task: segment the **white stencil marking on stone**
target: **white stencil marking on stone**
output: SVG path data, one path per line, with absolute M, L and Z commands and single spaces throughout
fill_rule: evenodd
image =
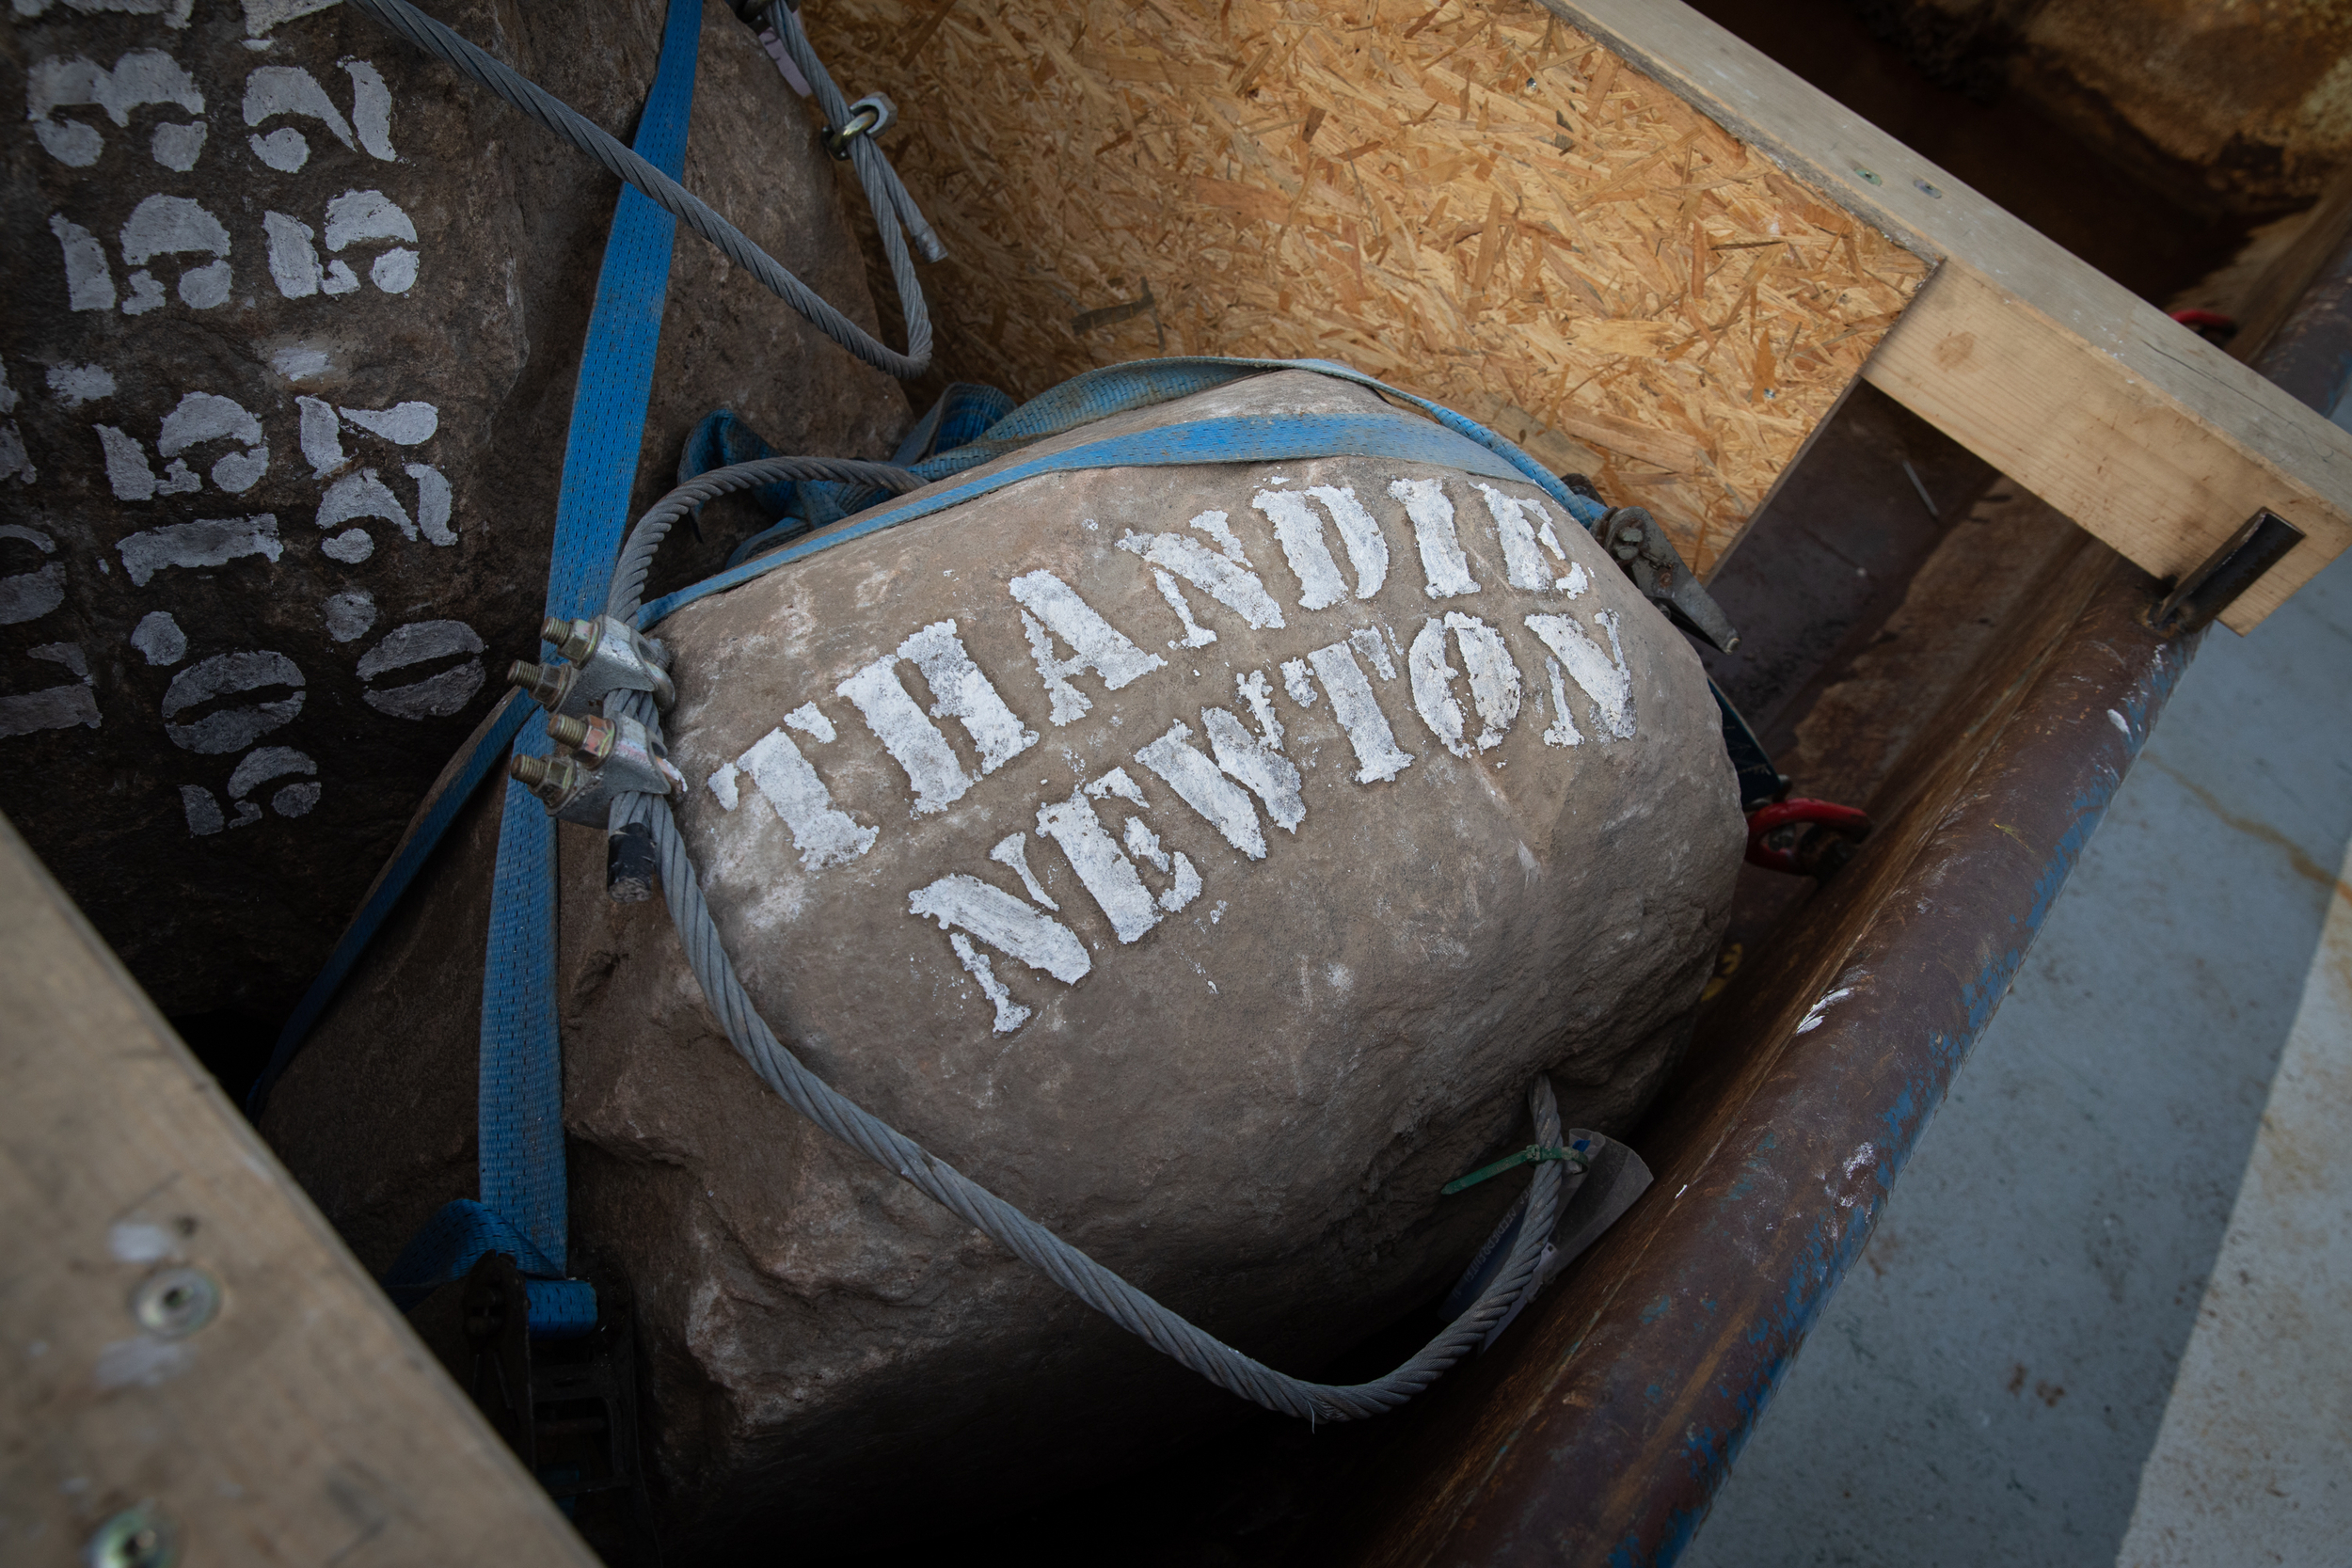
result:
M 1451 633 L 1468 673 L 1472 703 L 1482 722 L 1474 750 L 1485 751 L 1502 743 L 1519 709 L 1521 678 L 1498 632 L 1475 617 L 1449 611 L 1443 618 L 1429 617 L 1415 639 L 1407 661 L 1415 707 L 1433 734 L 1456 756 L 1467 758 L 1473 755 L 1461 705 L 1452 694 L 1451 683 L 1457 672 L 1446 661 L 1446 645 Z
M 1051 721 L 1057 726 L 1073 721 L 1091 709 L 1091 700 L 1073 684 L 1070 677 L 1089 668 L 1102 677 L 1108 690 L 1117 690 L 1166 663 L 1159 656 L 1147 653 L 1114 628 L 1064 582 L 1041 569 L 1012 579 L 1009 590 L 1024 610 L 1024 621 L 1035 664 L 1052 701 Z M 1055 636 L 1073 650 L 1070 659 L 1057 658 L 1052 651 Z
M 1481 585 L 1470 577 L 1468 562 L 1457 536 L 1454 508 L 1438 481 L 1432 479 L 1398 479 L 1389 484 L 1389 494 L 1403 502 L 1413 526 L 1429 597 L 1438 598 L 1478 593 Z
M 1184 580 L 1239 615 L 1253 630 L 1283 627 L 1280 610 L 1237 546 L 1222 512 L 1207 512 L 1192 519 L 1192 526 L 1231 547 L 1212 550 L 1197 540 L 1176 533 L 1139 534 L 1130 531 L 1118 540 L 1118 546 Z
M 104 13 L 160 16 L 168 27 L 179 29 L 188 26 L 194 0 L 63 0 L 69 8 L 83 14 Z M 14 0 L 13 11 L 20 18 L 36 18 L 45 13 L 58 0 Z
M 1357 577 L 1356 598 L 1370 599 L 1383 588 L 1391 556 L 1386 539 L 1375 519 L 1361 504 L 1351 486 L 1340 487 L 1322 485 L 1309 487 L 1304 494 L 1322 501 L 1339 531 Z
M 372 536 L 361 528 L 348 529 L 326 541 L 321 546 L 322 553 L 334 560 L 350 565 L 367 560 L 373 553 L 374 547 Z
M 1168 912 L 1178 912 L 1198 897 L 1203 885 L 1195 866 L 1182 851 L 1171 854 L 1164 848 L 1157 836 L 1141 819 L 1130 816 L 1126 821 L 1123 837 L 1126 848 L 1133 856 L 1149 863 L 1171 878 L 1171 886 L 1156 897 L 1157 907 Z
M 1122 768 L 1115 768 L 1086 785 L 1085 792 L 1088 798 L 1094 800 L 1116 797 L 1148 808 L 1149 802 L 1136 783 Z
M 294 775 L 316 776 L 316 762 L 304 752 L 286 747 L 262 747 L 251 752 L 239 761 L 229 781 L 228 793 L 232 800 L 243 799 L 259 785 L 274 779 Z
M 278 350 L 271 356 L 272 367 L 288 380 L 298 382 L 309 377 L 323 374 L 331 368 L 331 357 L 326 351 L 307 346 L 296 346 Z
M 969 875 L 953 873 L 909 894 L 911 913 L 936 921 L 943 930 L 957 927 L 1009 958 L 1072 986 L 1091 971 L 1091 959 L 1081 941 L 1064 926 L 1006 891 Z
M 244 750 L 261 736 L 294 721 L 305 704 L 304 677 L 291 659 L 274 651 L 250 651 L 215 656 L 183 670 L 168 686 L 161 707 L 167 735 L 176 745 L 204 754 L 218 754 Z M 280 687 L 293 688 L 292 696 L 247 706 L 216 709 L 189 725 L 167 722 L 189 709 L 222 697 Z
M 804 870 L 813 871 L 856 859 L 866 853 L 878 838 L 878 827 L 862 825 L 836 807 L 828 788 L 782 727 L 771 731 L 738 759 L 735 766 L 750 775 L 756 788 L 790 831 Z M 711 787 L 718 790 L 718 777 L 714 774 Z
M 739 771 L 733 762 L 723 764 L 707 777 L 707 785 L 724 810 L 731 813 L 736 810 L 739 802 Z
M 222 223 L 196 201 L 180 196 L 153 195 L 141 201 L 126 222 L 119 237 L 124 263 L 137 269 L 157 256 L 200 254 L 215 257 L 210 263 L 183 268 L 176 287 L 181 299 L 193 309 L 208 309 L 228 302 L 230 288 L 230 236 Z M 130 274 L 133 297 L 122 305 L 124 314 L 140 314 L 165 304 L 160 286 L 144 269 Z
M 72 167 L 90 167 L 103 151 L 103 138 L 95 127 L 77 121 L 59 121 L 52 119 L 55 109 L 88 105 L 100 107 L 117 128 L 127 128 L 132 109 L 153 104 L 171 105 L 200 116 L 206 103 L 192 76 L 162 51 L 143 50 L 123 54 L 111 72 L 85 57 L 47 57 L 36 62 L 27 73 L 27 114 L 41 146 L 61 162 Z M 205 130 L 201 123 L 160 125 L 151 145 L 153 157 L 167 166 L 183 173 L 194 166 Z
M 1486 483 L 1474 482 L 1497 528 L 1505 562 L 1507 580 L 1514 586 L 1537 592 L 1566 588 L 1568 578 L 1555 578 L 1550 563 L 1544 559 L 1541 546 L 1547 546 L 1565 563 L 1568 559 L 1552 528 L 1552 519 L 1540 499 L 1511 497 Z
M 838 737 L 834 727 L 812 701 L 783 716 L 782 725 L 808 735 L 819 743 L 831 743 Z
M 1046 892 L 1029 866 L 1025 853 L 1026 834 L 1015 832 L 1001 840 L 990 850 L 989 857 L 993 862 L 1006 865 L 1018 875 L 1030 897 L 1046 910 L 1058 911 L 1059 906 Z
M 945 736 L 906 691 L 895 670 L 899 658 L 895 654 L 871 663 L 836 686 L 835 693 L 854 704 L 866 722 L 907 775 L 914 795 L 913 816 L 944 811 L 973 785 Z
M 420 531 L 408 513 L 373 468 L 364 468 L 337 480 L 328 489 L 315 516 L 316 526 L 324 531 L 362 517 L 379 517 L 393 522 L 406 539 L 418 540 Z
M 101 728 L 101 715 L 88 682 L 83 681 L 24 693 L 0 696 L 0 738 L 78 726 Z M 35 657 L 43 657 L 40 648 L 29 651 Z
M 1364 673 L 1356 661 L 1348 640 L 1314 651 L 1308 657 L 1333 705 L 1334 715 L 1346 735 L 1359 765 L 1354 780 L 1359 784 L 1391 781 L 1414 759 L 1400 749 Z
M 284 298 L 308 298 L 319 293 L 326 285 L 311 227 L 287 214 L 270 210 L 262 214 L 267 265 L 275 285 Z
M 183 785 L 180 790 L 185 820 L 191 836 L 206 836 L 222 831 L 224 822 L 218 802 L 209 790 L 198 785 Z
M 1389 646 L 1382 639 L 1378 630 L 1365 626 L 1350 633 L 1348 641 L 1358 654 L 1368 659 L 1380 678 L 1384 680 L 1395 679 L 1396 672 L 1390 656 Z
M 243 103 L 243 119 L 249 129 L 279 115 L 316 119 L 347 149 L 357 148 L 352 129 L 311 73 L 302 67 L 264 66 L 253 70 L 247 77 Z M 310 144 L 301 131 L 287 125 L 264 135 L 248 135 L 248 143 L 257 157 L 272 169 L 287 173 L 300 171 L 310 157 Z
M 232 494 L 244 493 L 266 474 L 269 453 L 259 420 L 233 400 L 211 392 L 187 392 L 162 422 L 157 448 L 158 456 L 170 459 L 201 443 L 224 439 L 238 442 L 248 450 L 222 456 L 213 467 L 210 474 L 217 486 Z
M 1280 667 L 1285 690 L 1295 703 L 1303 707 L 1311 707 L 1316 700 L 1316 693 L 1309 678 L 1307 662 L 1303 659 L 1292 659 L 1283 662 Z
M 1192 732 L 1178 721 L 1162 736 L 1137 752 L 1135 758 L 1167 783 L 1179 798 L 1218 831 L 1228 843 L 1252 860 L 1263 860 L 1267 847 L 1249 794 L 1227 777 L 1208 756 L 1186 743 Z M 1238 732 L 1238 722 L 1226 713 L 1225 717 Z
M 485 647 L 479 636 L 463 622 L 444 619 L 407 624 L 395 628 L 359 659 L 355 671 L 363 684 L 391 671 L 461 654 L 480 655 Z M 369 705 L 390 716 L 413 721 L 450 716 L 461 710 L 485 683 L 485 672 L 479 657 L 423 679 L 389 689 L 365 689 L 361 697 Z
M 104 247 L 90 231 L 58 214 L 53 214 L 48 225 L 60 245 L 67 283 L 68 305 L 72 311 L 111 310 L 117 301 L 117 293 Z
M 1012 1001 L 1009 991 L 995 976 L 988 958 L 977 951 L 964 934 L 957 931 L 950 936 L 951 945 L 963 968 L 971 974 L 995 1010 L 992 1032 L 998 1034 L 1010 1034 L 1032 1016 L 1030 1009 Z
M 339 643 L 356 641 L 370 630 L 377 618 L 377 609 L 372 595 L 364 591 L 349 591 L 333 595 L 326 601 L 323 611 L 324 622 L 331 639 Z
M 327 204 L 324 244 L 328 253 L 337 253 L 355 244 L 397 238 L 416 245 L 418 236 L 413 223 L 405 213 L 380 191 L 352 190 L 331 199 Z M 380 254 L 371 267 L 371 279 L 384 293 L 402 293 L 414 284 L 418 269 L 418 253 L 412 248 L 391 248 Z
M 979 752 L 981 776 L 986 776 L 1039 741 L 1038 734 L 1025 728 L 970 657 L 957 634 L 957 622 L 951 619 L 930 625 L 899 644 L 897 655 L 916 664 L 934 698 L 931 717 L 958 719 Z
M 416 520 L 427 542 L 437 546 L 453 546 L 458 541 L 450 525 L 453 513 L 453 494 L 448 481 L 437 468 L 421 464 L 404 465 L 404 471 L 419 487 L 419 503 Z
M 1170 648 L 1205 646 L 1217 641 L 1217 635 L 1214 630 L 1201 626 L 1194 620 L 1190 609 L 1175 580 L 1167 571 L 1154 567 L 1152 573 L 1154 584 L 1164 600 L 1177 616 L 1185 632 L 1181 640 L 1170 640 L 1168 644 Z
M 1591 618 L 1606 633 L 1610 646 L 1607 652 L 1570 617 L 1543 614 L 1527 616 L 1526 624 L 1543 641 L 1574 682 L 1589 696 L 1597 729 L 1618 739 L 1631 738 L 1637 731 L 1630 676 L 1619 641 L 1617 613 L 1613 610 L 1598 610 Z
M 1555 718 L 1553 723 L 1540 736 L 1545 744 L 1556 747 L 1572 747 L 1581 743 L 1582 736 L 1574 721 L 1565 688 L 1564 673 L 1557 659 L 1547 655 L 1545 662 L 1552 696 Z
M 187 643 L 184 634 L 170 612 L 159 610 L 151 612 L 142 618 L 133 631 L 130 640 L 132 646 L 142 655 L 150 666 L 167 667 L 178 663 L 185 655 Z
M 126 500 L 149 500 L 158 492 L 158 483 L 143 447 L 128 434 L 109 425 L 92 426 L 101 441 L 108 482 L 116 499 Z
M 0 578 L 0 626 L 25 624 L 47 614 L 61 605 L 65 592 L 65 569 L 61 562 L 51 561 L 32 572 Z M 47 533 L 24 525 L 0 525 L 0 539 L 12 539 L 31 546 L 44 556 L 55 555 L 57 546 Z
M 1344 582 L 1323 537 L 1322 525 L 1303 494 L 1286 491 L 1262 490 L 1252 497 L 1251 505 L 1269 518 L 1299 589 L 1299 607 L 1311 611 L 1340 602 L 1345 595 Z
M 1237 693 L 1257 725 L 1266 746 L 1279 752 L 1283 741 L 1284 730 L 1276 714 L 1268 679 L 1263 671 L 1254 671 L 1235 675 Z
M 352 122 L 362 149 L 372 157 L 388 163 L 398 160 L 390 140 L 391 92 L 380 72 L 371 62 L 347 56 L 337 63 L 352 78 L 354 97 Z
M 24 445 L 21 433 L 14 420 L 0 422 L 0 478 L 16 477 L 28 485 L 38 478 L 38 471 L 31 462 Z
M 117 550 L 135 586 L 142 586 L 165 568 L 199 568 L 217 566 L 243 557 L 259 556 L 275 562 L 283 553 L 275 515 L 264 514 L 242 518 L 204 519 L 129 534 L 118 542 Z
M 1084 794 L 1074 789 L 1067 800 L 1041 806 L 1036 818 L 1037 832 L 1056 842 L 1080 880 L 1111 925 L 1117 940 L 1123 944 L 1136 941 L 1159 921 L 1161 913 L 1136 868 L 1104 827 Z
M 1356 596 L 1361 600 L 1375 595 L 1384 584 L 1390 558 L 1388 545 L 1378 524 L 1363 507 L 1352 488 L 1317 485 L 1297 493 L 1264 491 L 1253 498 L 1252 506 L 1272 519 L 1286 559 L 1302 588 L 1301 608 L 1316 610 L 1339 601 L 1345 592 L 1309 499 L 1321 502 L 1337 527 L 1357 577 Z
M 349 460 L 341 444 L 341 420 L 333 405 L 324 400 L 300 395 L 296 400 L 299 412 L 299 440 L 304 458 L 311 465 L 313 478 L 325 478 L 344 467 Z
M 343 406 L 340 411 L 342 417 L 358 427 L 397 445 L 415 446 L 430 438 L 437 433 L 438 419 L 437 406 L 429 403 L 412 401 L 401 403 L 388 409 L 373 410 Z
M 272 28 L 288 21 L 338 5 L 339 0 L 243 0 L 242 8 L 249 40 L 263 40 Z M 121 4 L 125 0 L 104 0 L 110 4 Z M 175 0 L 175 3 L 185 4 L 188 0 Z M 256 46 L 248 40 L 248 47 Z
M 1263 802 L 1275 824 L 1295 834 L 1305 815 L 1301 777 L 1296 768 L 1273 746 L 1249 734 L 1233 713 L 1212 706 L 1202 711 L 1202 722 L 1218 768 L 1248 787 Z
M 87 403 L 114 395 L 118 386 L 111 372 L 95 364 L 56 366 L 49 369 L 46 377 L 47 386 L 62 406 L 70 410 Z

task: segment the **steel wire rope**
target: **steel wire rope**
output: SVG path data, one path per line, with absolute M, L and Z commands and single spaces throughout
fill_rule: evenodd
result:
M 851 161 L 870 203 L 900 303 L 908 345 L 904 354 L 888 347 L 826 302 L 717 212 L 640 155 L 517 71 L 403 0 L 347 0 L 354 8 L 482 84 L 507 103 L 580 149 L 722 250 L 832 340 L 869 365 L 901 379 L 918 376 L 929 368 L 933 330 L 905 240 L 910 227 L 930 261 L 943 260 L 946 252 L 868 135 L 853 137 Z M 804 74 L 817 58 L 795 22 L 783 31 Z M 836 103 L 841 95 L 818 65 L 810 81 L 821 78 Z
M 609 808 L 612 832 L 643 823 L 659 855 L 664 898 L 693 974 L 729 1041 L 762 1081 L 814 1124 L 902 1179 L 999 1243 L 1068 1292 L 1198 1374 L 1263 1408 L 1316 1421 L 1360 1418 L 1383 1413 L 1414 1397 L 1483 1341 L 1537 1284 L 1537 1269 L 1559 1219 L 1565 1161 L 1537 1162 L 1525 1198 L 1525 1220 L 1508 1257 L 1476 1301 L 1406 1361 L 1381 1378 L 1347 1386 L 1316 1383 L 1279 1372 L 1217 1339 L 855 1103 L 815 1074 L 772 1033 L 739 977 L 700 887 L 698 876 L 667 798 L 625 792 Z M 713 471 L 664 497 L 633 526 L 615 574 L 606 613 L 632 625 L 651 555 L 702 487 L 760 466 L 748 464 Z M 1528 1104 L 1538 1144 L 1557 1148 L 1562 1128 L 1549 1078 L 1539 1074 L 1529 1088 Z M 631 691 L 609 699 L 608 716 L 636 719 L 659 740 L 659 715 L 649 693 Z

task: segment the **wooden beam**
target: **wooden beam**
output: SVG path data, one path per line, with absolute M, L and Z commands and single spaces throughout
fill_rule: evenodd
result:
M 0 1560 L 81 1561 L 96 1533 L 137 1509 L 148 1526 L 175 1539 L 180 1561 L 593 1567 L 595 1559 L 457 1388 L 3 818 L 0 822 L 0 1336 L 8 1358 L 0 1408 Z
M 2352 436 L 1965 185 L 1677 0 L 1542 0 L 1549 8 L 1596 37 L 1725 128 L 1911 251 L 1939 263 L 1937 273 L 1878 346 L 1863 375 L 2153 575 L 2170 577 L 2197 566 L 2259 507 L 2267 506 L 2309 535 L 2225 613 L 2224 624 L 2247 632 L 2352 541 Z

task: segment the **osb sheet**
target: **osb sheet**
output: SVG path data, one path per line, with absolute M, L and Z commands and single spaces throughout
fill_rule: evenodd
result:
M 1928 274 L 1928 265 L 1801 186 L 1605 49 L 1528 0 L 829 0 L 804 13 L 821 53 L 847 92 L 888 91 L 904 117 L 884 145 L 955 255 L 926 272 L 945 372 L 1027 395 L 1087 368 L 1166 353 L 1334 357 L 1488 421 L 1554 467 L 1591 472 L 1613 500 L 1647 505 L 1702 572 L 1722 553 Z

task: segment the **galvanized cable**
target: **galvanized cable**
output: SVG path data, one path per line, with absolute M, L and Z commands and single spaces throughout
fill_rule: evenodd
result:
M 885 199 L 927 260 L 934 262 L 946 259 L 946 248 L 916 206 L 889 162 L 873 144 L 872 135 L 856 135 L 849 140 L 850 158 L 879 218 Z M 807 38 L 795 8 L 782 0 L 770 8 L 766 23 L 792 57 L 814 94 L 829 126 L 846 130 L 852 119 L 850 105 Z M 882 199 L 875 198 L 878 186 L 885 194 Z
M 627 624 L 633 624 L 655 553 L 675 525 L 690 513 L 721 495 L 787 480 L 814 480 L 865 484 L 894 494 L 905 494 L 927 483 L 905 468 L 887 464 L 811 456 L 777 456 L 713 468 L 676 486 L 634 523 L 613 572 L 606 612 Z
M 887 347 L 817 294 L 728 221 L 665 173 L 543 88 L 404 0 L 348 0 L 354 8 L 482 84 L 515 107 L 586 153 L 722 250 L 832 340 L 868 364 L 902 379 L 920 375 L 929 368 L 932 333 L 925 301 L 904 242 L 905 218 L 912 213 L 928 258 L 938 261 L 945 253 L 880 154 L 866 136 L 854 137 L 852 158 L 870 201 L 900 300 L 908 345 L 903 354 Z M 796 26 L 788 30 L 810 59 L 816 58 Z

